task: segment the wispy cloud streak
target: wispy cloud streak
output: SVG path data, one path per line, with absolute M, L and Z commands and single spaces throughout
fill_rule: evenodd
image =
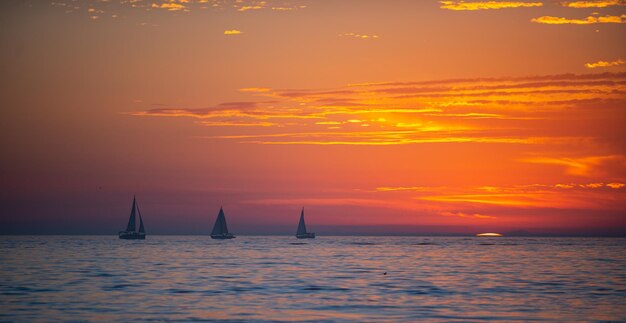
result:
M 395 145 L 450 142 L 455 143 L 560 144 L 584 139 L 585 135 L 577 135 L 561 130 L 546 128 L 546 124 L 557 124 L 593 109 L 612 111 L 626 103 L 626 73 L 570 74 L 513 78 L 489 78 L 444 80 L 411 82 L 391 82 L 356 84 L 330 89 L 273 89 L 261 87 L 243 88 L 241 92 L 255 97 L 255 100 L 223 103 L 209 108 L 166 107 L 133 112 L 135 116 L 198 118 L 204 126 L 215 128 L 228 127 L 233 130 L 240 128 L 240 133 L 212 134 L 205 137 L 217 140 L 235 140 L 242 143 L 269 144 L 364 145 Z M 254 128 L 265 129 L 255 133 Z
M 570 18 L 551 16 L 543 16 L 536 18 L 531 19 L 532 22 L 543 24 L 563 25 L 564 24 L 584 25 L 593 24 L 621 24 L 626 23 L 626 14 L 618 16 L 605 15 L 607 16 L 589 16 L 585 18 Z
M 586 62 L 585 67 L 592 69 L 595 68 L 610 67 L 617 66 L 625 64 L 625 62 L 621 59 L 617 59 L 619 60 L 611 61 L 602 61 L 602 60 L 595 62 L 591 63 L 587 63 Z
M 542 2 L 505 1 L 440 1 L 442 10 L 443 9 L 462 11 L 489 10 L 497 9 L 514 8 L 518 8 L 539 7 L 544 6 Z
M 597 0 L 595 1 L 569 1 L 561 2 L 561 6 L 572 8 L 603 8 L 613 6 L 626 6 L 626 1 L 622 0 Z

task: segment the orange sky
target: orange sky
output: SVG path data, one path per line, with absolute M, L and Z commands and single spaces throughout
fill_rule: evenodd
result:
M 222 204 L 234 233 L 293 233 L 301 207 L 305 205 L 308 225 L 320 234 L 347 233 L 405 234 L 503 232 L 527 232 L 541 234 L 626 234 L 626 45 L 626 4 L 620 1 L 271 1 L 58 0 L 54 2 L 9 0 L 0 4 L 2 132 L 2 201 L 0 233 L 114 233 L 125 225 L 133 194 L 137 194 L 149 233 L 207 233 Z

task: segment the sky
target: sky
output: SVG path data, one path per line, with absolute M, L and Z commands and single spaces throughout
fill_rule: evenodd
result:
M 221 205 L 234 234 L 295 234 L 300 210 L 304 206 L 308 229 L 321 234 L 471 234 L 494 231 L 511 235 L 626 235 L 626 3 L 622 0 L 574 1 L 340 1 L 97 0 L 9 1 L 0 2 L 0 124 L 2 157 L 0 161 L 0 234 L 115 234 L 125 227 L 135 194 L 149 234 L 208 234 Z

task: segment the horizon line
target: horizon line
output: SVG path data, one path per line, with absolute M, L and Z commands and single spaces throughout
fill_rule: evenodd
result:
M 458 234 L 454 233 L 448 234 L 404 234 L 400 233 L 396 234 L 354 234 L 348 233 L 344 234 L 338 233 L 326 235 L 318 235 L 318 237 L 399 237 L 464 237 L 491 238 L 489 237 L 480 237 L 475 234 Z M 544 233 L 542 234 L 526 234 L 510 235 L 504 234 L 500 237 L 490 237 L 493 238 L 526 238 L 530 237 L 537 238 L 626 238 L 626 234 L 556 234 Z M 61 233 L 52 234 L 46 233 L 31 233 L 27 234 L 19 233 L 0 233 L 0 236 L 107 236 L 118 237 L 114 234 L 89 234 Z M 239 237 L 244 236 L 249 237 L 264 236 L 287 237 L 295 236 L 295 234 L 235 234 Z M 210 233 L 202 234 L 173 234 L 162 233 L 158 234 L 151 234 L 146 236 L 203 236 L 210 237 Z

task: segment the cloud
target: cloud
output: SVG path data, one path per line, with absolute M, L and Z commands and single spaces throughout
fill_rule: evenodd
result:
M 302 9 L 306 8 L 306 5 L 297 5 L 299 6 L 286 7 L 282 6 L 278 7 L 271 7 L 271 10 L 278 11 L 290 11 L 295 10 Z
M 249 88 L 243 88 L 239 89 L 239 91 L 244 92 L 268 92 L 272 89 L 266 88 L 253 87 Z
M 349 84 L 348 87 L 370 87 L 393 86 L 424 85 L 451 84 L 455 85 L 459 84 L 504 83 L 511 82 L 518 83 L 522 82 L 553 81 L 576 81 L 599 80 L 620 80 L 626 78 L 626 73 L 614 73 L 606 72 L 604 73 L 582 74 L 575 74 L 571 73 L 552 75 L 536 75 L 517 77 L 501 77 L 495 78 L 491 77 L 473 78 L 460 78 L 422 81 L 416 82 L 374 82 L 355 84 Z
M 242 143 L 274 145 L 364 145 L 377 146 L 400 145 L 424 143 L 497 143 L 520 144 L 532 144 L 536 142 L 534 139 L 520 138 L 505 138 L 470 136 L 442 136 L 438 134 L 429 135 L 425 135 L 420 131 L 351 131 L 347 132 L 337 131 L 307 132 L 294 132 L 282 133 L 260 134 L 206 136 L 207 139 L 235 139 Z
M 349 37 L 366 40 L 369 39 L 376 39 L 380 38 L 379 36 L 374 34 L 370 35 L 366 34 L 361 34 L 350 32 L 346 33 L 339 34 L 340 37 Z
M 306 8 L 306 5 L 294 5 L 289 2 L 269 0 L 265 1 L 253 0 L 239 0 L 233 1 L 211 0 L 123 0 L 116 1 L 106 0 L 68 0 L 67 3 L 62 1 L 52 1 L 51 6 L 62 8 L 68 13 L 85 13 L 92 19 L 102 19 L 106 17 L 117 18 L 140 14 L 143 10 L 136 10 L 141 9 L 148 11 L 153 10 L 165 10 L 173 13 L 197 11 L 200 10 L 204 11 L 211 10 L 222 12 L 226 10 L 233 10 L 239 12 L 247 12 L 265 9 L 285 13 Z M 117 10 L 121 10 L 117 12 L 111 12 L 111 15 L 103 15 L 105 9 L 106 11 Z M 141 19 L 146 19 L 143 15 Z M 120 12 L 124 12 L 123 16 Z
M 522 207 L 529 207 L 544 206 L 539 200 L 545 197 L 538 194 L 526 193 L 524 194 L 521 193 L 517 194 L 471 194 L 449 195 L 443 195 L 422 197 L 416 198 L 418 199 L 428 201 L 448 203 L 457 203 L 480 204 L 507 206 Z
M 252 5 L 254 6 L 242 6 L 237 9 L 237 11 L 243 12 L 244 11 L 253 10 L 257 10 L 262 9 L 266 6 L 256 5 Z
M 478 1 L 474 2 L 456 1 L 440 1 L 442 9 L 454 10 L 458 11 L 465 10 L 469 11 L 482 10 L 497 9 L 512 8 L 535 7 L 539 7 L 543 6 L 543 2 L 532 2 L 510 1 Z
M 258 1 L 254 0 L 252 1 L 246 2 L 243 0 L 238 0 L 237 2 L 236 0 L 234 7 L 235 7 L 237 11 L 242 12 L 253 10 L 258 10 L 266 8 L 268 5 L 267 1 Z
M 380 194 L 390 195 L 396 198 L 404 197 L 419 201 L 418 203 L 428 203 L 422 208 L 440 209 L 439 215 L 453 216 L 471 218 L 475 215 L 483 215 L 506 210 L 538 208 L 614 210 L 621 208 L 620 201 L 626 197 L 623 190 L 619 190 L 622 183 L 615 183 L 611 185 L 602 183 L 591 182 L 590 183 L 552 184 L 525 184 L 505 186 L 459 187 L 422 187 L 418 190 L 411 190 L 371 191 Z M 464 211 L 458 212 L 459 208 L 472 211 Z
M 412 196 L 415 200 L 433 202 L 448 209 L 461 205 L 467 208 L 474 206 L 480 206 L 492 208 L 549 208 L 572 209 L 596 209 L 613 210 L 622 208 L 621 203 L 626 196 L 621 189 L 625 185 L 621 183 L 606 184 L 602 183 L 574 183 L 566 185 L 560 184 L 538 184 L 503 186 L 491 186 L 485 191 L 485 187 L 471 188 L 461 188 L 442 190 L 439 194 Z M 459 216 L 464 214 L 469 217 L 473 213 L 449 212 L 449 216 Z
M 626 170 L 626 156 L 620 155 L 610 155 L 606 156 L 574 157 L 536 157 L 524 159 L 522 161 L 530 163 L 534 163 L 554 165 L 559 165 L 565 167 L 565 172 L 570 175 L 591 177 L 589 176 L 597 176 L 607 171 L 609 167 Z
M 373 191 L 378 192 L 396 192 L 400 191 L 415 192 L 432 192 L 432 191 L 444 189 L 443 187 L 435 187 L 417 186 L 401 187 L 403 186 L 399 187 L 378 187 Z
M 179 3 L 173 2 L 167 2 L 159 4 L 154 3 L 150 6 L 153 8 L 165 9 L 169 11 L 178 11 L 182 10 L 186 8 L 185 5 Z
M 592 63 L 587 63 L 586 62 L 585 67 L 593 69 L 593 68 L 604 67 L 609 67 L 623 65 L 625 62 L 623 60 L 619 59 L 618 60 L 612 61 L 599 61 Z
M 231 29 L 233 30 L 226 30 L 222 33 L 225 35 L 238 35 L 243 33 L 242 31 L 235 29 Z
M 588 188 L 592 188 L 592 189 L 596 188 L 600 188 L 604 186 L 604 184 L 602 183 L 589 183 L 587 184 L 580 184 L 581 187 Z
M 415 82 L 380 82 L 321 89 L 275 89 L 259 86 L 240 89 L 241 94 L 255 97 L 251 101 L 228 102 L 205 108 L 163 107 L 130 113 L 142 117 L 182 117 L 199 119 L 205 126 L 228 127 L 232 130 L 227 134 L 213 133 L 202 137 L 213 140 L 230 140 L 246 144 L 301 145 L 395 145 L 449 143 L 459 143 L 526 145 L 570 145 L 604 140 L 621 141 L 622 128 L 592 126 L 579 124 L 581 120 L 612 122 L 620 118 L 626 99 L 626 73 L 595 73 L 527 76 L 523 77 L 450 79 Z
M 598 16 L 600 17 L 593 16 L 589 16 L 585 18 L 581 19 L 571 19 L 562 17 L 548 16 L 544 16 L 536 18 L 531 19 L 532 23 L 533 22 L 544 24 L 574 24 L 581 25 L 594 24 L 611 23 L 615 23 L 619 24 L 626 23 L 626 14 L 618 16 Z
M 264 199 L 244 200 L 243 203 L 250 204 L 273 205 L 315 205 L 338 206 L 357 206 L 380 207 L 392 207 L 394 206 L 387 201 L 373 199 L 359 198 L 284 198 L 282 199 Z
M 496 219 L 496 217 L 494 216 L 490 216 L 476 213 L 472 214 L 469 214 L 461 212 L 451 212 L 445 211 L 447 212 L 443 212 L 439 213 L 440 215 L 450 217 L 472 218 L 481 219 Z
M 238 0 L 235 5 L 236 10 L 240 12 L 251 11 L 266 9 L 270 9 L 274 11 L 285 12 L 302 9 L 306 8 L 306 5 L 300 5 L 286 6 L 284 2 L 279 2 L 280 5 L 272 5 L 267 1 L 250 1 L 246 2 L 243 0 Z
M 276 126 L 277 124 L 269 122 L 251 121 L 252 122 L 238 121 L 202 121 L 199 123 L 206 126 L 221 127 L 267 127 Z
M 561 5 L 565 7 L 576 8 L 602 8 L 612 6 L 622 6 L 626 5 L 626 2 L 623 0 L 599 0 L 595 1 L 569 1 L 561 2 Z

